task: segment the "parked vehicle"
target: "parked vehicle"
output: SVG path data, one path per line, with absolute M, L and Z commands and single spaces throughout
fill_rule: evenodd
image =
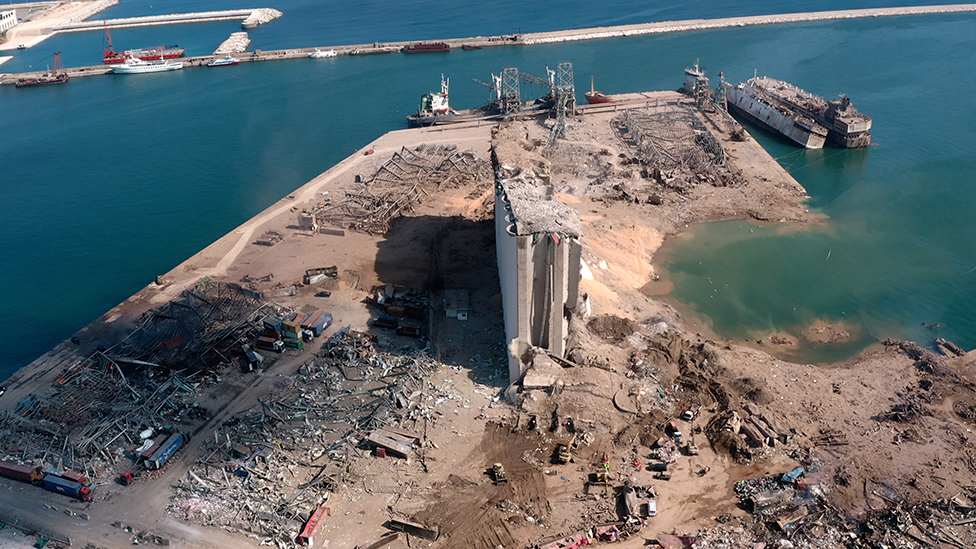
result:
M 13 479 L 25 482 L 32 483 L 41 478 L 42 474 L 37 468 L 27 465 L 19 465 L 9 462 L 0 462 L 0 475 Z
M 284 346 L 283 342 L 279 339 L 265 336 L 263 337 L 259 337 L 256 342 L 256 348 L 280 352 L 283 350 Z
M 645 516 L 649 518 L 656 516 L 657 512 L 657 507 L 655 499 L 649 499 L 646 503 L 646 511 Z
M 185 442 L 188 438 L 182 433 L 174 433 L 167 438 L 165 442 L 153 454 L 150 458 L 145 461 L 145 466 L 149 469 L 160 469 L 167 461 Z
M 53 474 L 46 474 L 43 479 L 43 485 L 46 489 L 73 497 L 83 501 L 89 501 L 91 498 L 91 489 L 82 483 L 63 478 Z

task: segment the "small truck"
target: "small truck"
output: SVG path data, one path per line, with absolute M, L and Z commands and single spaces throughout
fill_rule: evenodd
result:
M 508 483 L 508 479 L 506 475 L 505 469 L 501 463 L 494 463 L 492 469 L 492 473 L 494 480 L 495 484 Z

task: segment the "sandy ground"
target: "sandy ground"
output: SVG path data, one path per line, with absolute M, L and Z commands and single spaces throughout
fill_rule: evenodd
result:
M 45 34 L 44 30 L 64 23 L 92 9 L 96 4 L 103 3 L 102 0 L 92 0 L 90 1 L 80 1 L 53 3 L 52 7 L 42 12 L 34 18 L 17 25 L 5 33 L 5 39 L 0 45 L 0 51 L 17 49 L 22 44 L 30 48 L 54 34 Z M 14 4 L 9 7 L 16 9 L 18 5 Z M 106 8 L 111 3 L 106 3 Z
M 557 368 L 558 390 L 522 392 L 513 406 L 500 397 L 507 384 L 494 254 L 490 180 L 440 189 L 379 237 L 347 231 L 345 236 L 310 235 L 295 228 L 298 212 L 354 186 L 355 175 L 372 173 L 404 145 L 453 144 L 488 158 L 492 127 L 486 124 L 391 132 L 354 154 L 185 262 L 78 334 L 80 345 L 67 342 L 12 377 L 0 409 L 5 409 L 50 380 L 63 367 L 125 333 L 138 316 L 205 278 L 227 282 L 273 274 L 275 282 L 296 279 L 308 268 L 335 264 L 340 271 L 329 298 L 315 298 L 313 286 L 280 301 L 300 309 L 326 308 L 336 317 L 332 332 L 342 326 L 372 331 L 363 297 L 375 285 L 421 286 L 431 277 L 431 250 L 437 249 L 437 269 L 445 287 L 466 287 L 471 293 L 471 315 L 465 322 L 434 316 L 431 344 L 441 368 L 427 381 L 425 391 L 444 396 L 430 403 L 436 420 L 425 426 L 424 459 L 375 458 L 364 452 L 348 465 L 345 481 L 329 498 L 332 512 L 315 545 L 345 548 L 378 540 L 392 516 L 440 528 L 438 542 L 399 539 L 387 546 L 393 549 L 422 546 L 485 549 L 526 547 L 618 518 L 612 489 L 627 481 L 656 487 L 659 513 L 621 547 L 640 547 L 661 532 L 693 532 L 723 524 L 750 531 L 757 526 L 732 492 L 735 482 L 815 464 L 832 505 L 853 516 L 878 512 L 896 498 L 912 504 L 947 498 L 976 486 L 976 457 L 970 437 L 976 418 L 976 355 L 930 361 L 910 358 L 896 346 L 866 354 L 850 364 L 831 368 L 786 363 L 760 350 L 731 345 L 690 332 L 670 305 L 639 290 L 654 280 L 654 255 L 664 241 L 694 222 L 743 217 L 816 224 L 802 206 L 803 190 L 749 138 L 735 142 L 720 117 L 701 115 L 727 151 L 741 177 L 732 185 L 702 182 L 680 187 L 643 176 L 629 161 L 636 149 L 614 123 L 620 113 L 605 112 L 574 121 L 547 166 L 536 147 L 548 134 L 548 124 L 534 119 L 516 128 L 525 162 L 549 171 L 559 200 L 579 210 L 583 221 L 583 290 L 589 295 L 590 317 L 576 311 L 571 322 L 570 357 L 575 367 Z M 201 400 L 210 414 L 189 446 L 161 477 L 123 488 L 105 478 L 90 505 L 67 501 L 61 496 L 0 479 L 0 504 L 34 521 L 53 525 L 76 540 L 112 548 L 131 545 L 130 534 L 113 523 L 165 536 L 176 547 L 258 546 L 258 540 L 164 514 L 174 484 L 183 478 L 213 430 L 274 390 L 276 380 L 293 375 L 307 354 L 280 359 L 261 375 L 229 373 Z M 793 441 L 770 448 L 748 448 L 741 438 L 724 435 L 720 425 L 732 412 L 743 418 L 759 410 L 793 432 Z M 646 466 L 654 446 L 672 420 L 697 443 L 700 455 L 677 454 L 670 481 L 656 480 Z M 578 441 L 571 464 L 554 463 L 555 444 L 574 441 Z M 587 480 L 607 462 L 614 487 L 591 486 Z M 497 486 L 487 472 L 495 462 L 504 463 L 511 481 Z M 252 245 L 255 239 L 270 229 L 286 237 L 273 247 Z M 631 98 L 656 103 L 681 99 L 667 92 Z M 689 406 L 703 410 L 693 423 L 674 419 Z M 90 522 L 63 514 L 65 508 L 91 515 Z M 956 533 L 970 544 L 976 537 L 971 530 Z M 390 349 L 406 343 L 393 339 Z

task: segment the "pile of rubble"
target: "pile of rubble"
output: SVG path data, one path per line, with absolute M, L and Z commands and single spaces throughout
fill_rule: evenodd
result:
M 424 350 L 401 355 L 378 351 L 375 336 L 343 329 L 330 338 L 316 357 L 307 361 L 295 375 L 277 380 L 272 396 L 224 423 L 202 447 L 200 459 L 180 482 L 168 508 L 171 513 L 186 520 L 260 537 L 266 544 L 291 545 L 311 512 L 327 503 L 330 493 L 348 481 L 348 463 L 372 449 L 379 455 L 416 458 L 424 465 L 424 433 L 437 419 L 431 407 L 455 397 L 450 388 L 438 388 L 426 381 L 440 366 Z
M 263 305 L 234 284 L 216 284 L 206 280 L 175 300 L 145 314 L 138 322 L 138 327 L 121 342 L 110 348 L 101 348 L 61 372 L 54 381 L 55 391 L 47 396 L 31 394 L 20 401 L 13 411 L 7 412 L 0 422 L 0 454 L 10 461 L 60 469 L 72 469 L 90 478 L 104 477 L 118 465 L 127 470 L 136 459 L 134 451 L 166 425 L 197 425 L 209 419 L 209 412 L 198 404 L 199 392 L 217 381 L 219 373 L 232 366 L 243 367 L 246 362 L 238 342 L 252 337 L 266 316 L 290 310 L 273 303 Z

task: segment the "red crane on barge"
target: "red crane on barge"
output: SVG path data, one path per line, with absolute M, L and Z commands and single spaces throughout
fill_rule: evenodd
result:
M 147 48 L 128 50 L 121 52 L 115 52 L 110 33 L 106 22 L 105 24 L 105 31 L 108 44 L 108 48 L 103 48 L 104 57 L 102 62 L 106 64 L 122 63 L 128 58 L 135 58 L 148 61 L 153 60 L 169 59 L 181 57 L 185 54 L 185 50 L 176 45 L 168 46 L 158 46 Z

